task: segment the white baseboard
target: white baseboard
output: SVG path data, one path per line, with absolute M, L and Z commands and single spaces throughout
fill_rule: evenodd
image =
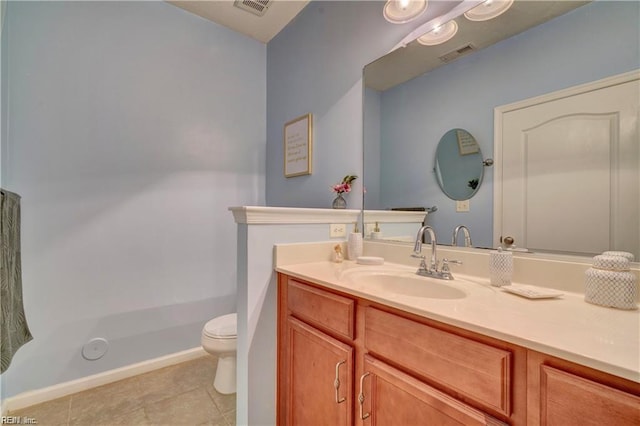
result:
M 1 415 L 3 416 L 11 410 L 16 410 L 48 401 L 103 385 L 158 369 L 194 359 L 202 356 L 209 355 L 200 347 L 195 348 L 111 370 L 71 381 L 58 384 L 44 388 L 26 392 L 17 395 L 3 400 L 1 406 Z

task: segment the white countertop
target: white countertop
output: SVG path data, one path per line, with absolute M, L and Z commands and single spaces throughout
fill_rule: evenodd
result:
M 640 312 L 620 310 L 596 306 L 585 302 L 582 294 L 566 292 L 560 298 L 548 299 L 527 299 L 490 286 L 488 280 L 454 273 L 455 280 L 437 282 L 463 290 L 467 297 L 456 299 L 434 299 L 410 296 L 369 288 L 363 283 L 354 284 L 345 279 L 345 271 L 357 268 L 382 268 L 373 266 L 360 265 L 350 261 L 339 263 L 323 261 L 277 266 L 277 271 L 343 292 L 412 313 L 558 357 L 640 383 Z M 384 266 L 403 273 L 415 272 L 415 268 L 386 262 Z

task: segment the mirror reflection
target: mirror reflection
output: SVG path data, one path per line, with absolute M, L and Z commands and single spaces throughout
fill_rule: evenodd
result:
M 364 200 L 365 218 L 368 210 L 423 206 L 438 206 L 438 211 L 427 216 L 427 223 L 435 229 L 440 241 L 446 241 L 457 225 L 463 224 L 469 228 L 475 247 L 494 247 L 499 244 L 494 238 L 494 184 L 502 181 L 493 168 L 487 168 L 465 212 L 456 211 L 456 202 L 440 188 L 432 167 L 439 141 L 450 129 L 464 129 L 474 136 L 482 155 L 501 161 L 501 152 L 494 152 L 494 108 L 638 69 L 640 65 L 640 52 L 637 18 L 640 8 L 638 2 L 610 1 L 579 2 L 549 1 L 516 1 L 513 8 L 492 21 L 470 23 L 458 16 L 459 33 L 434 51 L 428 46 L 419 46 L 426 62 L 439 64 L 425 72 L 415 73 L 415 63 L 403 56 L 418 47 L 411 43 L 364 68 L 364 184 L 367 189 Z M 493 44 L 473 49 L 448 62 L 447 52 L 469 44 L 477 47 L 474 33 L 492 33 Z M 515 31 L 513 27 L 527 14 L 526 7 L 540 7 L 533 15 L 542 20 L 525 30 Z M 542 203 L 539 208 L 567 218 L 579 216 L 579 212 Z M 385 87 L 379 83 L 377 64 L 382 64 L 397 81 Z M 590 199 L 590 206 L 610 206 L 611 199 Z M 414 74 L 406 78 L 400 77 L 408 68 Z M 547 163 L 562 168 L 562 160 Z M 558 7 L 569 7 L 555 15 Z M 638 174 L 636 163 L 630 172 Z M 588 199 L 591 194 L 581 191 Z M 608 226 L 603 223 L 589 226 Z M 556 224 L 549 222 L 551 230 Z
M 479 144 L 471 134 L 463 129 L 451 129 L 443 135 L 437 146 L 434 171 L 437 183 L 445 194 L 453 200 L 469 200 L 478 190 L 482 182 L 484 168 L 482 155 Z

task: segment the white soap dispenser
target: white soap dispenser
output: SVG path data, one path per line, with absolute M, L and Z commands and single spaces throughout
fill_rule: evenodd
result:
M 382 237 L 382 233 L 379 226 L 378 222 L 375 222 L 375 226 L 373 231 L 371 233 L 371 239 L 381 239 Z
M 348 237 L 347 250 L 347 259 L 355 261 L 358 257 L 362 255 L 363 249 L 363 243 L 362 234 L 359 232 L 357 223 L 356 221 L 353 232 L 350 233 Z

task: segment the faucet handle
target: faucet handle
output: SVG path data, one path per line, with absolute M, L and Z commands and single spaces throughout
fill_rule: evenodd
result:
M 460 265 L 464 264 L 462 263 L 464 262 L 457 260 L 451 260 L 444 258 L 442 262 L 442 272 L 450 272 L 449 265 L 450 263 Z
M 420 274 L 423 272 L 429 271 L 428 270 L 425 260 L 425 256 L 424 255 L 416 254 L 411 254 L 411 257 L 415 258 L 420 259 L 420 263 L 418 273 Z

